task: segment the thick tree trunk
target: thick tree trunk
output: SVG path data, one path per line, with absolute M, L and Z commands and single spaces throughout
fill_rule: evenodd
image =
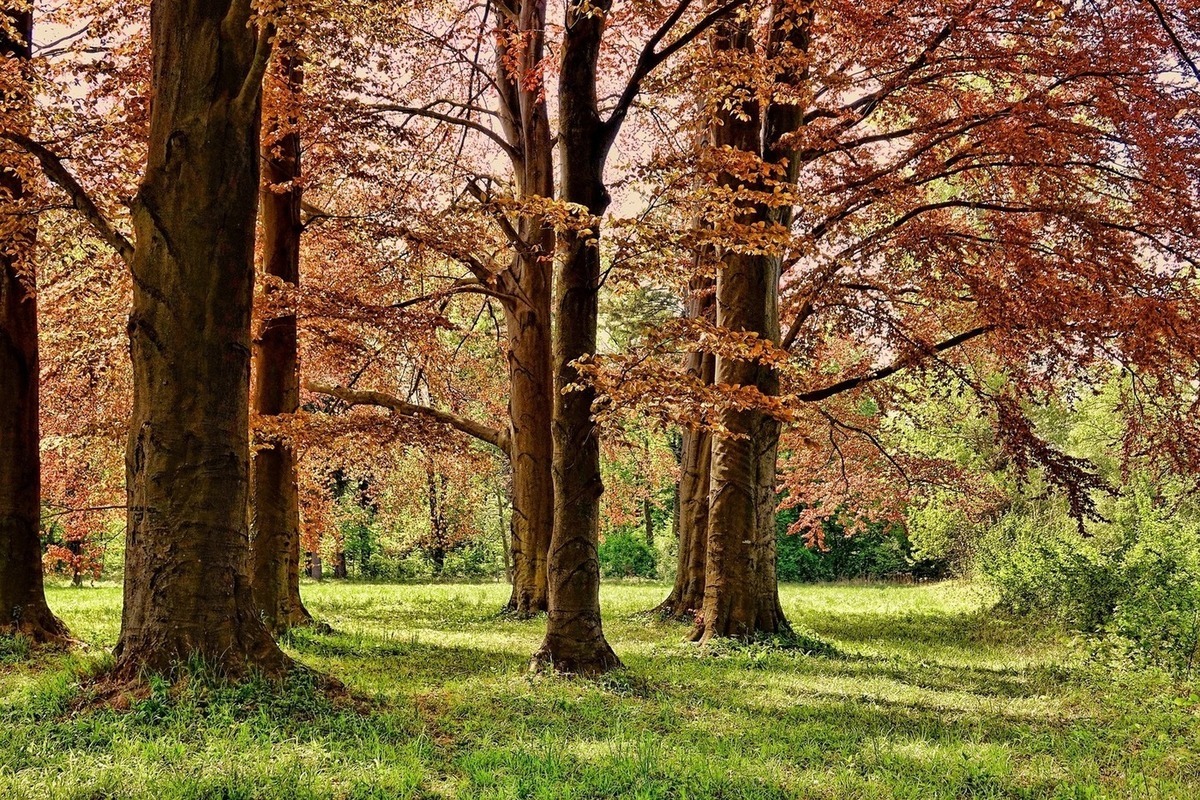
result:
M 294 451 L 288 441 L 275 441 L 255 452 L 252 472 L 253 492 L 252 586 L 256 606 L 270 630 L 277 633 L 314 621 L 299 595 L 300 521 L 299 500 Z M 276 79 L 267 83 L 273 90 L 265 92 L 271 105 L 266 121 L 261 196 L 262 266 L 264 275 L 277 278 L 294 287 L 299 283 L 301 220 L 301 142 L 295 115 L 289 112 L 298 98 L 303 77 L 302 65 L 290 48 L 276 47 Z M 265 417 L 296 413 L 299 407 L 299 369 L 297 319 L 294 312 L 264 321 L 261 335 L 253 344 L 254 378 L 253 412 Z
M 704 604 L 693 634 L 701 642 L 716 637 L 751 638 L 788 629 L 778 597 L 775 560 L 776 463 L 780 430 L 779 422 L 757 409 L 725 411 L 721 420 L 729 435 L 713 437 L 712 448 L 710 508 Z M 780 255 L 744 253 L 731 248 L 722 257 L 717 283 L 717 326 L 733 332 L 752 332 L 771 342 L 779 343 L 778 289 L 780 276 Z M 723 103 L 710 130 L 714 145 L 753 154 L 786 166 L 786 183 L 794 186 L 797 170 L 793 152 L 780 150 L 779 142 L 801 125 L 802 111 L 798 104 L 768 106 L 765 113 L 753 98 L 730 110 Z M 787 0 L 781 0 L 774 6 L 767 55 L 790 57 L 806 48 L 810 17 L 797 19 L 798 7 Z M 779 379 L 775 369 L 759 361 L 722 357 L 717 359 L 716 382 L 732 386 L 755 386 L 766 396 L 778 395 Z M 717 24 L 711 41 L 715 50 L 751 54 L 755 48 L 749 20 L 731 20 Z M 791 226 L 791 212 L 756 201 L 738 210 L 733 221 L 741 225 Z M 774 188 L 759 178 L 730 174 L 720 177 L 727 186 L 748 186 L 768 197 Z M 789 81 L 804 80 L 803 72 L 783 69 L 778 78 Z
M 236 0 L 154 0 L 151 9 L 153 64 L 151 121 L 147 168 L 132 210 L 137 243 L 133 257 L 134 301 L 129 324 L 134 381 L 133 406 L 126 459 L 129 510 L 122 626 L 115 652 L 117 675 L 134 679 L 144 670 L 163 671 L 196 656 L 229 678 L 255 670 L 280 676 L 292 663 L 276 645 L 258 614 L 251 593 L 248 544 L 250 323 L 254 272 L 254 238 L 259 182 L 260 75 L 267 58 L 267 38 L 256 35 L 249 4 Z
M 25 194 L 16 152 L 0 152 L 0 205 L 16 212 L 0 218 L 0 635 L 20 634 L 37 643 L 67 643 L 67 630 L 49 609 L 44 593 L 40 536 L 39 372 L 34 250 L 37 218 L 19 212 Z M 16 31 L 15 40 L 0 27 L 0 51 L 3 55 L 0 76 L 0 111 L 24 133 L 28 133 L 28 112 L 31 101 L 27 74 L 32 28 L 31 14 L 26 10 L 17 11 L 15 4 L 4 4 L 0 10 Z
M 599 602 L 598 527 L 599 503 L 603 488 L 600 471 L 598 430 L 592 417 L 593 388 L 562 391 L 580 380 L 572 361 L 596 352 L 600 256 L 598 244 L 600 218 L 611 201 L 602 179 L 609 141 L 597 110 L 596 67 L 608 4 L 590 5 L 579 0 L 568 3 L 559 85 L 562 198 L 583 208 L 591 217 L 585 230 L 565 232 L 561 245 L 564 251 L 555 291 L 556 309 L 554 423 L 553 427 L 555 507 L 549 566 L 549 607 L 546 639 L 534 657 L 534 667 L 548 666 L 560 672 L 596 675 L 622 666 L 603 635 Z
M 697 616 L 695 638 L 704 642 L 714 637 L 751 638 L 788 629 L 780 608 L 775 577 L 775 468 L 780 424 L 759 410 L 724 412 L 722 421 L 730 436 L 713 436 L 705 595 L 701 614 Z M 756 255 L 726 255 L 718 281 L 718 325 L 731 331 L 752 331 L 777 342 L 779 323 L 772 292 L 763 290 L 778 285 L 778 260 Z M 716 379 L 720 384 L 756 386 L 767 395 L 778 393 L 778 381 L 773 370 L 759 362 L 718 357 Z
M 505 319 L 509 342 L 511 468 L 513 475 L 512 560 L 513 589 L 507 609 L 525 617 L 548 610 L 547 558 L 554 524 L 553 447 L 551 436 L 553 409 L 554 373 L 551 334 L 555 232 L 538 214 L 524 214 L 518 220 L 518 236 L 525 245 L 516 245 L 512 265 L 506 276 L 513 299 L 505 302 Z M 509 27 L 503 30 L 497 49 L 497 84 L 501 90 L 501 119 L 507 138 L 513 147 L 518 199 L 529 200 L 554 197 L 553 141 L 540 77 L 544 52 L 545 4 L 536 0 L 511 0 L 507 4 Z
M 552 471 L 553 447 L 550 431 L 553 407 L 550 335 L 550 264 L 525 264 L 529 271 L 521 270 L 526 297 L 538 304 L 537 310 L 523 304 L 505 311 L 509 342 L 512 497 L 512 543 L 513 587 L 508 609 L 522 617 L 545 612 L 548 603 L 547 558 L 554 521 L 554 493 Z M 548 273 L 541 277 L 528 274 L 534 271 Z

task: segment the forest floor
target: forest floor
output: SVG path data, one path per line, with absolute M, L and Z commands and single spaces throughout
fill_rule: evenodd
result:
M 286 645 L 304 664 L 342 680 L 353 699 L 327 699 L 301 674 L 282 693 L 261 685 L 222 688 L 205 680 L 201 669 L 174 690 L 163 683 L 123 712 L 96 707 L 80 695 L 79 679 L 104 668 L 119 625 L 120 587 L 51 588 L 50 604 L 93 650 L 78 655 L 42 655 L 30 662 L 0 651 L 0 798 L 483 798 L 1085 798 L 1200 798 L 1200 699 L 1193 688 L 1150 674 L 1089 665 L 1081 646 L 1064 635 L 988 613 L 986 595 L 968 584 L 785 586 L 782 601 L 792 622 L 837 648 L 834 654 L 812 655 L 758 645 L 705 652 L 683 641 L 686 628 L 639 615 L 662 599 L 665 586 L 609 584 L 603 592 L 606 632 L 628 669 L 597 682 L 530 676 L 526 667 L 545 623 L 496 617 L 507 591 L 502 585 L 399 586 L 329 583 L 302 587 L 308 607 L 336 630 L 332 634 L 298 633 Z

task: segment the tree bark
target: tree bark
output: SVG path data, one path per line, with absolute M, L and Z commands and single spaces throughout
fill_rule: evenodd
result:
M 294 450 L 288 440 L 271 441 L 255 452 L 252 471 L 253 493 L 252 585 L 255 604 L 270 630 L 277 633 L 314 622 L 299 594 L 300 526 L 299 500 Z M 295 288 L 300 280 L 301 209 L 301 145 L 297 118 L 290 112 L 300 94 L 303 77 L 301 59 L 286 45 L 277 45 L 275 62 L 277 87 L 266 95 L 272 107 L 267 116 L 261 194 L 262 268 L 264 275 L 276 278 Z M 292 313 L 266 320 L 253 348 L 254 381 L 253 412 L 264 417 L 293 414 L 299 410 L 299 369 L 297 317 Z
M 554 374 L 551 335 L 552 275 L 556 232 L 537 214 L 520 215 L 512 265 L 504 277 L 513 285 L 508 295 L 517 298 L 504 303 L 508 348 L 513 521 L 512 534 L 513 590 L 507 608 L 519 616 L 531 616 L 548 610 L 547 558 L 554 522 L 553 448 L 551 430 L 553 411 Z M 540 73 L 544 56 L 545 4 L 536 0 L 512 0 L 507 6 L 511 22 L 497 45 L 496 72 L 501 95 L 501 121 L 512 149 L 519 201 L 554 197 L 553 143 Z
M 250 325 L 254 271 L 254 240 L 258 193 L 261 82 L 269 54 L 268 36 L 252 25 L 250 4 L 241 0 L 155 0 L 151 5 L 152 103 L 147 167 L 132 209 L 135 233 L 133 309 L 129 321 L 134 390 L 126 463 L 129 508 L 122 627 L 115 651 L 117 676 L 135 680 L 144 671 L 164 671 L 195 656 L 226 677 L 236 678 L 254 670 L 278 677 L 291 665 L 257 614 L 251 591 L 248 542 Z
M 548 666 L 559 672 L 597 675 L 622 666 L 603 635 L 599 599 L 598 530 L 599 502 L 603 489 L 600 471 L 598 431 L 591 414 L 595 391 L 586 384 L 579 390 L 563 391 L 580 381 L 572 362 L 596 351 L 600 256 L 598 244 L 600 218 L 611 201 L 602 178 L 611 137 L 597 109 L 597 62 L 610 0 L 593 3 L 571 0 L 567 7 L 559 83 L 562 199 L 582 207 L 590 218 L 582 230 L 564 232 L 561 243 L 563 254 L 555 290 L 557 328 L 554 343 L 555 382 L 553 440 L 554 526 L 549 559 L 549 606 L 546 638 L 533 659 L 534 668 Z
M 775 536 L 776 468 L 781 423 L 758 409 L 725 411 L 721 422 L 730 435 L 713 438 L 710 507 L 704 604 L 692 636 L 703 642 L 719 636 L 746 639 L 788 630 L 778 595 Z M 717 325 L 724 330 L 755 333 L 776 345 L 780 340 L 778 292 L 782 254 L 743 253 L 733 249 L 724 253 L 717 280 Z M 736 115 L 722 105 L 712 128 L 713 145 L 756 154 L 763 160 L 783 167 L 785 185 L 794 186 L 798 175 L 797 155 L 787 140 L 802 124 L 803 110 L 794 98 L 790 103 L 772 103 L 764 111 L 755 99 L 743 102 Z M 813 11 L 790 0 L 776 0 L 772 8 L 767 57 L 788 59 L 807 52 Z M 755 386 L 765 396 L 779 393 L 779 375 L 774 368 L 760 361 L 723 357 L 717 359 L 716 382 L 733 386 Z M 713 49 L 753 54 L 754 43 L 750 21 L 732 19 L 717 24 L 712 39 Z M 775 207 L 756 201 L 739 210 L 735 223 L 791 229 L 792 207 Z M 735 175 L 722 175 L 722 182 L 729 186 L 748 185 L 767 197 L 776 186 Z M 775 81 L 799 84 L 807 79 L 807 73 L 781 60 Z
M 669 595 L 654 611 L 677 621 L 692 617 L 702 608 L 705 589 L 709 508 L 708 504 L 711 458 L 711 433 L 698 428 L 683 430 L 680 460 L 680 478 L 677 491 L 678 549 L 675 582 Z M 711 319 L 715 311 L 714 285 L 711 278 L 697 278 L 690 288 L 687 311 L 689 317 Z M 699 351 L 687 355 L 687 371 L 706 384 L 712 384 L 715 374 L 715 358 L 711 353 Z
M 20 634 L 37 643 L 66 643 L 69 639 L 67 629 L 48 607 L 44 592 L 40 537 L 41 499 L 40 492 L 39 369 L 34 249 L 36 238 L 36 218 L 19 208 L 26 195 L 15 152 L 0 152 L 0 203 L 15 211 L 4 224 L 0 248 L 0 485 L 0 634 Z M 32 19 L 29 10 L 17 10 L 16 4 L 5 4 L 0 10 L 17 31 L 15 40 L 0 28 L 0 48 L 4 61 L 0 68 L 0 110 L 28 135 L 28 114 L 32 100 L 28 82 Z

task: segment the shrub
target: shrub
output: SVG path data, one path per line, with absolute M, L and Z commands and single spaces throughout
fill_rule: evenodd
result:
M 815 582 L 852 579 L 873 579 L 884 580 L 920 571 L 932 577 L 941 577 L 944 570 L 940 561 L 917 561 L 913 555 L 913 548 L 903 526 L 871 522 L 864 531 L 850 534 L 835 520 L 829 518 L 823 522 L 825 550 L 807 547 L 802 536 L 787 533 L 796 518 L 796 509 L 786 509 L 777 515 L 777 573 L 780 580 L 787 582 Z
M 605 536 L 598 549 L 599 562 L 602 575 L 606 577 L 631 577 L 654 578 L 656 573 L 657 552 L 648 544 L 643 536 L 626 529 L 618 529 Z
M 1043 502 L 1019 505 L 988 533 L 979 551 L 978 572 L 999 591 L 999 607 L 1016 613 L 1054 618 L 1070 629 L 1089 635 L 1105 649 L 1140 664 L 1158 666 L 1176 674 L 1190 674 L 1198 665 L 1200 641 L 1200 515 L 1181 509 L 1145 486 L 1131 489 L 1109 508 L 1110 522 L 1094 526 L 1095 530 L 1085 538 L 1060 505 Z

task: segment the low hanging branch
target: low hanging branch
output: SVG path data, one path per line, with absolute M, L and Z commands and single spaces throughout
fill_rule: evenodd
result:
M 373 406 L 387 409 L 396 414 L 416 418 L 425 418 L 451 427 L 498 448 L 507 456 L 511 456 L 511 445 L 509 433 L 447 411 L 410 403 L 395 396 L 383 392 L 353 390 L 342 387 L 306 382 L 305 387 L 308 391 L 336 398 L 352 406 Z
M 71 199 L 73 206 L 81 213 L 102 239 L 116 251 L 127 265 L 133 261 L 134 245 L 107 219 L 88 193 L 63 164 L 62 159 L 43 145 L 21 134 L 5 131 L 0 133 L 0 138 L 6 139 L 25 150 L 37 159 L 47 177 L 66 192 Z
M 900 359 L 889 365 L 866 374 L 843 380 L 823 388 L 797 394 L 794 399 L 803 402 L 819 402 L 863 385 L 885 379 L 922 360 L 920 354 L 915 359 L 911 357 Z M 926 355 L 935 355 L 957 347 L 973 339 L 987 334 L 994 330 L 994 326 L 981 326 L 967 331 L 930 347 Z

